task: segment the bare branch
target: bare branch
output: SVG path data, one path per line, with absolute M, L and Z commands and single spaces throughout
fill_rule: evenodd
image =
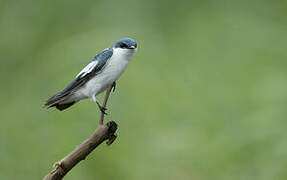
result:
M 55 164 L 55 169 L 43 178 L 45 179 L 43 180 L 59 180 L 63 178 L 72 168 L 82 160 L 84 160 L 88 154 L 89 155 L 98 145 L 100 145 L 103 141 L 108 140 L 107 144 L 109 145 L 114 141 L 116 137 L 115 133 L 117 129 L 117 125 L 114 121 L 110 121 L 104 125 L 98 127 L 94 133 L 87 139 L 81 144 L 77 147 L 69 154 L 60 161 Z

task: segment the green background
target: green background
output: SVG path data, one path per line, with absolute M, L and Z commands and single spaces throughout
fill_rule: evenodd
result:
M 0 179 L 40 179 L 51 170 L 54 162 L 58 161 L 95 130 L 98 124 L 99 112 L 96 105 L 89 100 L 82 101 L 64 112 L 43 108 L 43 102 L 50 96 L 65 87 L 90 60 L 96 54 L 122 37 L 132 37 L 138 42 L 138 53 L 118 82 L 117 90 L 110 98 L 106 120 L 114 120 L 119 124 L 118 139 L 110 148 L 102 145 L 68 174 L 66 179 L 77 180 L 81 179 L 134 180 L 158 179 L 167 180 L 205 179 L 220 180 L 238 179 L 243 180 L 256 180 L 287 179 L 287 110 L 287 52 L 286 48 L 287 36 L 287 2 L 282 0 L 265 1 L 261 0 L 231 1 L 227 0 L 185 1 L 158 1 L 150 0 L 108 1 L 34 0 L 1 0 L 0 5 L 0 107 Z

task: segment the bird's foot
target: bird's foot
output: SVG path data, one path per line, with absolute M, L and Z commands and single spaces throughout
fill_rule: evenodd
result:
M 112 85 L 112 91 L 114 92 L 116 88 L 116 82 L 114 81 Z
M 108 109 L 102 106 L 97 102 L 97 104 L 100 110 L 104 115 L 108 115 L 105 111 Z
M 104 115 L 108 115 L 106 112 L 107 108 L 104 107 L 102 106 L 101 105 L 100 110 Z

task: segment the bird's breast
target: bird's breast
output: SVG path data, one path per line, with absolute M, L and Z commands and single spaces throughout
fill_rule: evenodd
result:
M 119 78 L 119 77 L 125 70 L 128 64 L 128 61 L 121 57 L 113 57 L 107 62 L 106 67 L 103 68 L 102 72 L 98 74 L 95 78 L 98 76 L 101 76 L 104 83 L 105 81 L 107 84 L 111 84 L 112 83 Z
M 78 94 L 81 94 L 81 96 L 86 97 L 90 97 L 98 94 L 105 90 L 105 89 L 120 77 L 120 76 L 125 70 L 128 64 L 128 61 L 119 57 L 115 58 L 116 57 L 112 57 L 110 58 L 105 66 L 102 71 L 97 74 L 91 79 L 80 89 L 79 88 Z

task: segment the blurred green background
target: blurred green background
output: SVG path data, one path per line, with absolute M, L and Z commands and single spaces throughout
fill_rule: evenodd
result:
M 94 55 L 124 36 L 134 38 L 138 44 L 138 53 L 118 82 L 116 92 L 112 94 L 108 104 L 109 115 L 105 120 L 115 120 L 119 123 L 118 139 L 111 147 L 101 146 L 69 173 L 65 179 L 76 180 L 80 179 L 135 180 L 157 179 L 166 180 L 210 180 L 228 180 L 232 179 L 253 180 L 287 179 L 287 110 L 287 52 L 286 48 L 287 36 L 287 1 L 280 0 L 266 1 L 262 0 L 244 1 L 211 0 L 201 1 L 156 1 L 150 0 L 108 1 L 34 0 L 1 0 L 0 5 L 0 68 L 1 86 L 0 164 L 0 179 L 40 179 L 51 170 L 54 162 L 58 161 L 95 130 L 98 124 L 99 112 L 96 105 L 89 100 L 82 101 L 64 112 L 42 108 L 43 102 L 49 97 L 66 86 Z

